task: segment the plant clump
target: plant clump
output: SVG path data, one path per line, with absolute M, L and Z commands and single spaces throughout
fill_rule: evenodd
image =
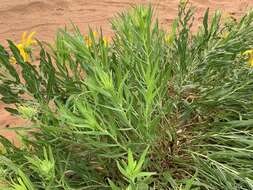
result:
M 179 4 L 178 14 L 168 34 L 159 27 L 158 21 L 154 19 L 152 7 L 137 6 L 129 11 L 118 15 L 111 23 L 114 34 L 110 40 L 100 32 L 90 30 L 89 34 L 84 36 L 75 25 L 74 32 L 59 29 L 54 45 L 32 40 L 33 32 L 26 38 L 24 33 L 20 46 L 9 40 L 9 49 L 0 46 L 0 87 L 1 101 L 10 106 L 5 108 L 13 114 L 31 121 L 29 126 L 16 129 L 20 137 L 20 146 L 16 147 L 4 137 L 0 136 L 0 187 L 13 190 L 94 189 L 130 190 L 167 189 L 179 190 L 202 189 L 211 190 L 215 189 L 234 190 L 253 189 L 253 98 L 252 94 L 253 84 L 252 57 L 253 41 L 253 11 L 249 12 L 239 20 L 229 19 L 223 22 L 221 13 L 217 12 L 210 18 L 208 9 L 204 15 L 202 25 L 196 33 L 192 33 L 194 12 L 185 0 Z M 35 63 L 31 46 L 36 45 L 40 49 L 39 62 Z

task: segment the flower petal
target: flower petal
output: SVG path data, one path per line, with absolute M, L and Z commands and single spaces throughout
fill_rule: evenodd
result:
M 23 32 L 21 42 L 23 44 L 27 43 L 26 42 L 26 38 L 27 32 L 25 32 L 27 31 Z
M 36 33 L 37 32 L 31 32 L 28 37 L 26 41 L 26 47 L 30 46 L 31 45 L 36 41 L 32 39 L 33 37 Z

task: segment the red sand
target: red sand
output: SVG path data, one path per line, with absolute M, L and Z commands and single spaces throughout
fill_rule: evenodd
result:
M 150 1 L 144 0 L 73 0 L 1 0 L 0 7 L 0 43 L 6 45 L 5 39 L 11 39 L 18 42 L 23 31 L 34 31 L 38 32 L 36 37 L 42 40 L 52 41 L 58 27 L 63 27 L 71 21 L 78 25 L 83 32 L 87 31 L 87 26 L 96 27 L 102 27 L 105 34 L 110 35 L 111 31 L 110 26 L 108 21 L 117 13 L 130 7 L 135 4 L 146 4 L 151 1 L 154 7 L 161 23 L 164 27 L 168 27 L 177 14 L 177 7 L 179 0 L 154 0 Z M 211 11 L 218 9 L 236 16 L 244 14 L 246 10 L 253 7 L 253 0 L 189 0 L 197 9 L 197 21 L 201 20 L 203 13 L 206 8 L 210 7 Z M 13 117 L 3 109 L 5 105 L 0 105 L 0 130 L 0 134 L 6 136 L 11 139 L 15 137 L 13 132 L 7 131 L 3 129 L 8 125 L 15 126 L 24 124 L 24 121 Z

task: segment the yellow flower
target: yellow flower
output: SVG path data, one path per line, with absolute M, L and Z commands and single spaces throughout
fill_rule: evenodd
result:
M 92 39 L 88 36 L 85 36 L 84 34 L 84 38 L 85 44 L 88 46 L 86 47 L 91 47 L 93 42 L 92 43 Z M 95 39 L 98 35 L 96 31 L 93 31 L 92 34 Z
M 90 37 L 86 36 L 84 38 L 85 44 L 89 47 L 93 46 L 92 45 L 92 39 L 91 41 Z
M 18 44 L 17 47 L 19 50 L 20 54 L 23 58 L 25 62 L 27 62 L 31 59 L 28 58 L 30 57 L 24 46 L 22 44 Z
M 103 42 L 105 46 L 108 46 L 109 44 L 109 38 L 107 37 L 103 37 Z
M 98 33 L 95 31 L 92 32 L 92 33 L 95 38 L 98 36 Z
M 31 32 L 26 39 L 27 33 L 28 32 L 24 32 L 22 36 L 22 40 L 20 44 L 23 44 L 21 45 L 25 48 L 28 48 L 32 46 L 33 45 L 37 45 L 37 41 L 33 39 L 33 36 L 37 33 L 35 32 Z
M 98 40 L 99 39 L 99 42 L 100 40 L 101 39 L 97 37 L 99 36 L 97 35 L 99 34 L 95 31 L 91 32 L 91 35 L 86 35 L 88 36 L 84 35 L 83 38 L 85 43 L 87 47 L 91 47 L 93 43 L 92 37 L 93 39 L 94 37 L 95 42 L 98 42 Z M 104 36 L 102 39 L 104 45 L 107 46 L 109 45 L 109 40 L 110 42 L 109 38 Z
M 248 55 L 249 57 L 248 58 L 248 62 L 251 67 L 253 67 L 253 49 L 249 50 L 248 50 L 243 53 L 243 55 Z
M 37 33 L 35 32 L 31 32 L 27 37 L 27 32 L 25 32 L 22 34 L 22 38 L 20 43 L 15 46 L 19 49 L 20 54 L 24 60 L 26 62 L 30 62 L 30 49 L 33 45 L 37 45 L 37 41 L 33 39 L 33 36 Z M 11 57 L 9 61 L 11 62 L 9 63 L 15 64 L 16 62 L 15 58 L 13 57 Z

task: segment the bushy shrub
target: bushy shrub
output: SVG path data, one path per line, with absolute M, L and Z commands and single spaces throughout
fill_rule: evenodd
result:
M 196 33 L 192 33 L 193 17 L 193 8 L 187 8 L 187 3 L 180 3 L 178 17 L 173 23 L 171 32 L 167 34 L 159 26 L 158 21 L 153 19 L 153 11 L 151 7 L 136 7 L 128 12 L 121 14 L 111 22 L 114 34 L 110 40 L 104 37 L 102 31 L 98 32 L 90 31 L 88 36 L 84 36 L 75 25 L 73 33 L 66 30 L 59 30 L 54 44 L 35 42 L 40 51 L 39 60 L 35 60 L 31 46 L 35 44 L 30 34 L 25 44 L 25 36 L 21 46 L 9 41 L 9 49 L 0 46 L 0 91 L 2 102 L 12 105 L 7 110 L 16 115 L 31 121 L 31 125 L 20 129 L 21 145 L 17 148 L 4 137 L 0 138 L 2 146 L 0 177 L 4 188 L 16 190 L 55 189 L 124 189 L 128 190 L 161 189 L 187 190 L 192 189 L 253 189 L 253 98 L 252 94 L 253 84 L 252 62 L 253 58 L 253 11 L 248 13 L 238 21 L 232 19 L 222 20 L 220 11 L 210 18 L 208 9 L 204 15 L 203 24 Z

